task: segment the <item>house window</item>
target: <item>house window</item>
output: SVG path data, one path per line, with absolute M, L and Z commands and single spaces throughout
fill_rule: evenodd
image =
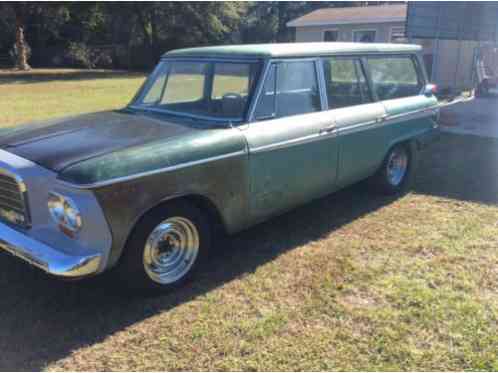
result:
M 339 33 L 338 30 L 325 30 L 323 33 L 323 41 L 328 42 L 333 42 L 338 41 L 339 37 Z
M 357 30 L 353 31 L 353 41 L 356 42 L 372 43 L 375 42 L 376 36 L 376 30 Z
M 390 38 L 390 42 L 393 43 L 406 43 L 407 41 L 405 30 L 405 27 L 401 26 L 397 27 L 392 27 L 391 29 Z

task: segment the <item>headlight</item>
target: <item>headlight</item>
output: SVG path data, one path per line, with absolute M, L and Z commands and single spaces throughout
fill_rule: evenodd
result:
M 58 226 L 62 232 L 72 237 L 82 228 L 82 220 L 80 212 L 75 203 L 69 198 L 54 192 L 50 192 L 48 200 L 48 209 L 54 221 Z

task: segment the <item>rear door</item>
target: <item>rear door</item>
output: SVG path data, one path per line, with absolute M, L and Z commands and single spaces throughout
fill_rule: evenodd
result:
M 385 110 L 382 104 L 374 101 L 360 57 L 353 56 L 349 57 L 330 56 L 322 59 L 328 106 L 328 117 L 334 118 L 337 128 L 337 137 L 340 151 L 337 187 L 341 187 L 359 180 L 369 175 L 376 166 L 376 159 L 373 155 L 379 154 L 381 146 L 383 140 L 377 130 L 385 115 Z
M 338 148 L 335 136 L 335 119 L 323 111 L 324 101 L 320 68 L 318 59 L 276 60 L 270 64 L 254 113 L 254 119 L 244 131 L 250 152 L 250 213 L 252 221 L 257 221 L 317 197 L 328 193 L 332 190 L 336 180 Z

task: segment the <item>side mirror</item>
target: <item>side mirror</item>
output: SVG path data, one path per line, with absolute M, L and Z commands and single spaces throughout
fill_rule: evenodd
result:
M 437 92 L 437 85 L 433 84 L 428 84 L 424 87 L 424 91 L 423 92 L 425 96 L 430 97 L 436 94 Z

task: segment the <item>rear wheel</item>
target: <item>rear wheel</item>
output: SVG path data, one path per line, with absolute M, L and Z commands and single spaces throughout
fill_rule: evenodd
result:
M 167 291 L 179 287 L 193 275 L 202 260 L 206 257 L 211 245 L 211 230 L 204 214 L 197 208 L 187 203 L 174 202 L 154 210 L 145 216 L 135 229 L 127 244 L 117 271 L 119 278 L 127 288 L 147 292 L 156 292 Z
M 394 194 L 402 192 L 408 188 L 414 173 L 413 156 L 413 152 L 408 144 L 399 144 L 390 149 L 381 167 L 373 177 L 373 182 L 379 191 L 385 194 Z

